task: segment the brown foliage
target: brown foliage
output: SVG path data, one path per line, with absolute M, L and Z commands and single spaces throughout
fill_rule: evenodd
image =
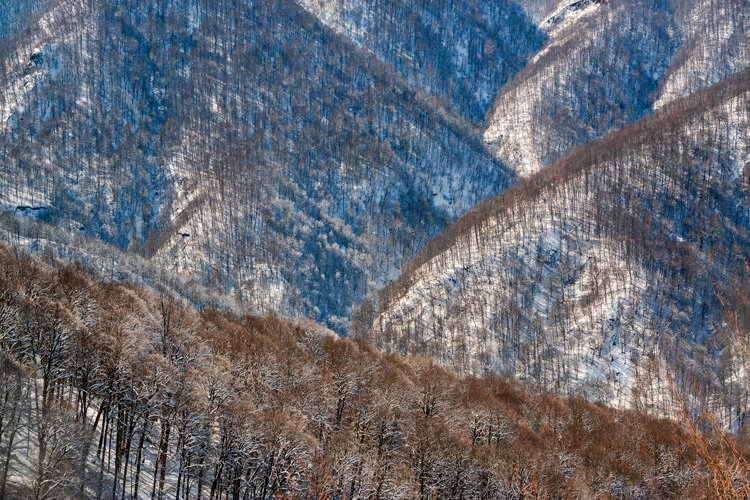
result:
M 59 404 L 66 387 L 83 387 L 82 375 L 98 380 L 70 401 L 77 417 L 82 419 L 81 405 L 88 404 L 100 415 L 86 425 L 100 436 L 110 436 L 90 453 L 105 456 L 110 443 L 119 458 L 109 473 L 119 477 L 119 489 L 130 487 L 134 473 L 144 477 L 135 460 L 143 446 L 158 456 L 152 478 L 172 466 L 179 476 L 180 497 L 234 495 L 265 498 L 331 498 L 335 497 L 406 498 L 695 497 L 712 471 L 703 454 L 690 452 L 687 435 L 676 423 L 553 395 L 528 393 L 519 383 L 499 376 L 462 378 L 434 364 L 431 360 L 378 353 L 369 344 L 319 333 L 311 326 L 271 317 L 237 317 L 213 310 L 198 313 L 176 302 L 169 309 L 169 336 L 164 337 L 165 298 L 125 283 L 104 283 L 70 266 L 55 264 L 49 266 L 0 246 L 3 286 L 33 307 L 23 309 L 18 321 L 35 321 L 37 306 L 54 300 L 58 329 L 74 324 L 79 334 L 68 336 L 51 376 L 50 396 Z M 726 437 L 705 442 L 707 453 L 736 453 L 747 461 L 747 450 Z M 34 360 L 11 351 L 32 370 L 40 370 Z M 155 481 L 156 492 L 169 491 L 170 483 Z M 17 347 L 24 339 L 7 338 L 2 343 Z M 140 434 L 152 433 L 153 441 L 139 441 Z M 141 493 L 152 485 L 140 485 Z

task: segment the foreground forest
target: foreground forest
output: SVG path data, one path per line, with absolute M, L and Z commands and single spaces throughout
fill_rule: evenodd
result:
M 499 377 L 458 377 L 425 358 L 380 354 L 365 342 L 338 338 L 317 325 L 267 317 L 238 317 L 209 310 L 199 313 L 159 292 L 123 282 L 106 282 L 81 266 L 57 261 L 43 262 L 11 247 L 1 246 L 0 261 L 0 498 L 234 498 L 625 498 L 699 498 L 713 495 L 721 485 L 712 456 L 720 460 L 739 489 L 747 478 L 748 441 L 699 436 L 691 426 L 548 394 L 532 394 L 515 381 Z

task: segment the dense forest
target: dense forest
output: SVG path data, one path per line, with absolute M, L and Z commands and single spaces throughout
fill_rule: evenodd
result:
M 713 472 L 718 461 L 743 492 L 750 450 L 747 441 L 698 438 L 689 426 L 584 401 L 528 392 L 517 382 L 501 377 L 459 377 L 425 358 L 380 354 L 365 342 L 342 339 L 312 324 L 267 317 L 238 317 L 212 310 L 197 313 L 165 293 L 122 282 L 104 282 L 93 272 L 74 264 L 41 261 L 11 247 L 1 246 L 0 259 L 0 498 L 193 498 L 220 499 L 273 498 L 524 498 L 555 497 L 702 498 L 721 490 L 721 477 Z
M 0 0 L 0 499 L 231 499 L 750 498 L 750 39 L 749 0 Z
M 431 355 L 457 372 L 479 374 L 491 370 L 519 377 L 540 388 L 574 394 L 620 406 L 664 413 L 665 371 L 676 365 L 714 395 L 726 424 L 736 428 L 745 419 L 750 391 L 743 373 L 747 369 L 724 338 L 719 296 L 735 283 L 747 283 L 750 216 L 747 158 L 750 69 L 702 91 L 678 100 L 634 124 L 576 149 L 573 153 L 474 208 L 427 246 L 393 283 L 367 299 L 357 315 L 354 332 L 386 350 L 409 354 Z

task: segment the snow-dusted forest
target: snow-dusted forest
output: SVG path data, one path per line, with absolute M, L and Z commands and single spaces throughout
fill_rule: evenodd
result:
M 747 267 L 742 254 L 748 243 L 748 223 L 747 194 L 748 123 L 750 72 L 746 71 L 691 97 L 682 99 L 636 123 L 585 146 L 498 196 L 472 209 L 424 250 L 401 277 L 366 302 L 359 314 L 358 333 L 382 348 L 408 353 L 430 354 L 459 372 L 478 374 L 493 370 L 519 377 L 537 387 L 581 395 L 617 406 L 665 413 L 666 372 L 676 367 L 694 382 L 720 396 L 714 403 L 729 426 L 740 426 L 748 404 L 747 362 L 726 339 L 721 298 L 737 283 L 747 283 Z
M 518 383 L 502 377 L 459 378 L 428 359 L 380 354 L 367 343 L 342 339 L 310 323 L 289 322 L 270 317 L 238 317 L 214 310 L 194 311 L 166 293 L 124 283 L 103 282 L 92 272 L 69 264 L 45 263 L 4 245 L 0 249 L 0 317 L 3 339 L 0 366 L 0 497 L 17 498 L 291 498 L 576 497 L 618 494 L 626 497 L 697 496 L 711 492 L 710 471 L 691 433 L 674 422 L 547 394 L 531 395 Z M 721 442 L 706 442 L 708 453 L 717 455 L 738 450 Z
M 0 246 L 0 498 L 637 498 L 747 496 L 750 387 L 750 45 L 748 0 L 6 0 L 0 3 Z

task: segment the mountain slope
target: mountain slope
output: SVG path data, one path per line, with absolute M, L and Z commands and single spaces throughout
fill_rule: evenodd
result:
M 614 405 L 659 410 L 664 392 L 664 368 L 674 363 L 674 354 L 681 369 L 694 370 L 702 383 L 741 399 L 724 402 L 735 419 L 748 398 L 741 362 L 718 368 L 721 353 L 731 360 L 731 349 L 724 350 L 720 333 L 720 309 L 713 292 L 734 280 L 747 281 L 746 270 L 739 258 L 748 258 L 750 217 L 748 198 L 748 124 L 750 69 L 713 87 L 673 103 L 628 127 L 584 146 L 531 177 L 473 208 L 439 237 L 431 241 L 395 282 L 365 302 L 357 315 L 354 332 L 373 341 L 378 348 L 404 353 L 430 355 L 459 372 L 480 373 L 489 370 L 512 374 L 548 390 L 585 395 Z
M 668 0 L 639 1 L 619 0 L 608 2 L 586 0 L 569 4 L 564 2 L 552 7 L 544 3 L 534 16 L 548 39 L 543 48 L 532 57 L 530 62 L 501 89 L 487 115 L 487 127 L 484 137 L 498 156 L 521 175 L 529 175 L 566 154 L 576 147 L 636 120 L 677 97 L 686 95 L 750 66 L 747 0 L 737 0 L 672 2 Z
M 525 65 L 529 56 L 541 47 L 544 36 L 525 14 L 518 2 L 506 0 L 488 2 L 474 0 L 417 2 L 410 0 L 300 0 L 303 5 L 330 26 L 351 39 L 360 47 L 371 52 L 394 68 L 396 72 L 431 94 L 447 100 L 466 119 L 476 123 L 482 118 L 495 94 L 508 79 Z
M 277 310 L 316 318 L 343 332 L 351 310 L 365 293 L 395 276 L 400 259 L 413 256 L 423 243 L 473 204 L 509 185 L 513 176 L 484 148 L 479 131 L 422 89 L 409 83 L 387 64 L 324 25 L 294 1 L 277 0 L 255 4 L 240 2 L 158 2 L 67 0 L 47 3 L 16 33 L 0 43 L 0 204 L 11 210 L 36 210 L 44 219 L 138 253 L 169 269 L 236 296 L 256 310 Z

